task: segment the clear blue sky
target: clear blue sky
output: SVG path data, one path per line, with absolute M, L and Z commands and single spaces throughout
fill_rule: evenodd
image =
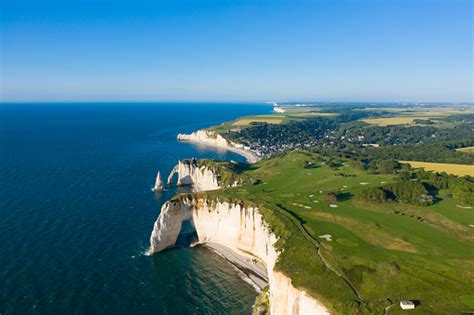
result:
M 0 0 L 1 54 L 1 101 L 8 101 L 91 101 L 194 100 L 198 101 L 309 100 L 332 101 L 473 101 L 473 0 L 388 0 L 229 1 L 225 0 L 205 1 L 194 0 L 182 1 L 146 1 Z

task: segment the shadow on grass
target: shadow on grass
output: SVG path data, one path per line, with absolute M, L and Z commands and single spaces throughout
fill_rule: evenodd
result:
M 439 189 L 438 189 L 432 185 L 425 183 L 424 185 L 428 192 L 428 196 L 429 195 L 433 197 L 433 205 L 436 204 L 437 204 L 443 200 L 444 199 L 439 196 Z
M 254 164 L 251 164 L 246 162 L 242 162 L 240 163 L 232 163 L 232 165 L 231 167 L 234 172 L 238 173 L 242 173 L 246 171 L 251 171 L 256 170 L 260 167 L 258 167 Z
M 349 192 L 343 192 L 345 193 L 340 193 L 337 197 L 337 201 L 341 202 L 350 200 L 350 198 L 351 200 L 354 196 L 355 195 Z
M 278 207 L 282 209 L 288 213 L 293 217 L 301 224 L 303 225 L 306 224 L 306 221 L 304 220 L 296 214 L 296 213 L 289 209 L 285 207 L 281 204 L 277 204 Z

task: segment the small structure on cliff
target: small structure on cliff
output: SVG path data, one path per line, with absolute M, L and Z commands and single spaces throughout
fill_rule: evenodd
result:
M 415 309 L 415 303 L 413 301 L 407 300 L 405 301 L 400 301 L 400 305 L 401 309 L 406 310 Z

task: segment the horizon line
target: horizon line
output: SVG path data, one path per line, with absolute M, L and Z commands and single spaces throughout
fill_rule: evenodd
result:
M 272 101 L 266 100 L 240 100 L 242 101 L 236 100 L 6 100 L 8 101 L 0 100 L 0 104 L 43 104 L 47 103 L 62 104 L 78 104 L 101 103 L 105 104 L 116 103 L 156 104 L 159 103 L 204 103 L 245 104 L 259 103 L 271 105 L 274 102 L 283 104 L 302 103 L 320 103 L 318 104 L 310 104 L 308 105 L 331 104 L 343 103 L 346 104 L 363 104 L 368 103 L 383 104 L 381 103 L 390 104 L 398 104 L 402 103 L 413 104 L 470 104 L 474 105 L 474 101 L 432 101 L 428 100 L 420 101 L 409 101 L 405 100 L 401 101 L 385 101 L 381 100 L 375 101 L 350 101 L 338 100 L 332 101 L 310 100 L 287 100 L 283 101 L 273 100 Z

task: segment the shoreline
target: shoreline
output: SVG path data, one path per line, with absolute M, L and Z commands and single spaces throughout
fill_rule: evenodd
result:
M 248 163 L 255 163 L 257 162 L 261 159 L 251 152 L 247 150 L 242 149 L 230 146 L 226 146 L 215 144 L 210 143 L 197 140 L 179 139 L 177 140 L 183 142 L 188 142 L 194 144 L 210 147 L 229 151 L 233 152 L 244 157 Z
M 201 245 L 211 250 L 223 258 L 233 266 L 238 272 L 241 279 L 253 286 L 259 294 L 268 284 L 269 282 L 266 266 L 258 259 L 250 255 L 247 255 L 237 250 L 218 243 L 206 242 L 207 243 L 196 244 L 195 246 Z
M 253 151 L 240 148 L 236 147 L 236 144 L 226 139 L 219 134 L 214 131 L 207 129 L 201 129 L 188 134 L 183 134 L 179 133 L 177 136 L 177 141 L 188 142 L 205 146 L 208 146 L 233 152 L 245 157 L 248 163 L 254 163 L 258 162 L 261 158 L 257 156 Z
M 167 202 L 163 207 L 155 223 L 150 239 L 151 253 L 159 252 L 174 245 L 181 230 L 182 222 L 191 220 L 199 239 L 189 246 L 203 246 L 213 251 L 227 261 L 237 273 L 240 279 L 253 286 L 257 294 L 255 305 L 264 308 L 270 314 L 307 314 L 328 315 L 329 311 L 321 302 L 307 293 L 305 289 L 297 288 L 292 284 L 292 280 L 287 275 L 274 269 L 280 253 L 275 247 L 278 238 L 270 231 L 258 209 L 252 206 L 246 207 L 237 202 L 218 201 L 214 202 L 206 197 L 196 197 L 190 196 Z

